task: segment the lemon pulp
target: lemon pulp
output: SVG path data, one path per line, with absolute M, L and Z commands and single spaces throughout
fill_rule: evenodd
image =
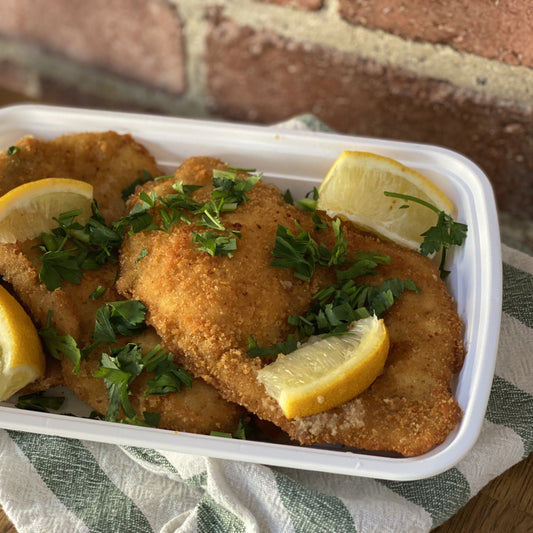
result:
M 258 381 L 263 384 L 268 395 L 276 399 L 287 418 L 307 416 L 328 410 L 353 398 L 369 387 L 383 370 L 389 349 L 389 336 L 383 320 L 373 316 L 355 322 L 346 334 L 338 336 L 329 336 L 309 341 L 290 354 L 280 357 L 273 363 L 264 367 L 258 371 Z
M 430 203 L 439 210 L 451 215 L 455 212 L 453 204 L 442 191 L 422 174 L 390 158 L 367 152 L 345 151 L 337 159 L 326 176 L 319 189 L 318 209 L 326 211 L 331 217 L 339 216 L 351 221 L 357 226 L 412 249 L 418 249 L 423 240 L 422 233 L 437 223 L 438 215 L 434 211 L 414 202 L 407 203 L 402 199 L 385 196 L 385 191 L 412 196 Z
M 10 243 L 30 239 L 57 226 L 57 222 L 53 219 L 65 212 L 81 208 L 82 213 L 77 220 L 82 224 L 87 221 L 91 213 L 91 204 L 93 196 L 93 187 L 89 183 L 78 180 L 59 178 L 47 178 L 26 183 L 15 188 L 0 197 L 0 243 Z

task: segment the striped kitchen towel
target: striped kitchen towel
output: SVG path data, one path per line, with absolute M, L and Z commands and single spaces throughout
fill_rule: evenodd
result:
M 420 481 L 396 482 L 287 469 L 145 449 L 132 448 L 51 436 L 0 430 L 0 503 L 20 533 L 59 532 L 145 533 L 150 532 L 332 532 L 427 532 L 452 516 L 488 482 L 527 456 L 533 448 L 533 257 L 503 244 L 503 313 L 498 359 L 489 404 L 479 440 L 469 454 L 456 466 L 437 476 Z

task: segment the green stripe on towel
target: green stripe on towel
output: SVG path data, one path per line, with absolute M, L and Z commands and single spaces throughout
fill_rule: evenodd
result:
M 531 411 L 530 407 L 533 401 L 533 397 L 529 394 L 521 390 L 499 376 L 494 376 L 491 393 L 488 404 L 486 413 L 486 417 L 490 422 L 508 427 L 517 433 L 522 439 L 524 443 L 524 458 L 533 450 L 533 423 L 531 417 Z
M 9 435 L 26 456 L 47 486 L 55 495 L 60 502 L 86 524 L 91 533 L 109 533 L 109 524 L 113 524 L 113 533 L 145 533 L 153 531 L 150 524 L 135 504 L 112 483 L 91 454 L 80 441 L 61 437 L 9 431 Z
M 503 262 L 503 296 L 502 294 L 503 303 L 502 310 L 524 324 L 528 327 L 533 329 L 533 308 L 530 304 L 533 292 L 533 276 L 525 271 L 516 268 Z
M 321 533 L 327 531 L 350 533 L 356 532 L 352 518 L 342 501 L 335 497 L 315 492 L 304 487 L 289 477 L 272 468 L 277 484 L 280 498 L 291 519 L 295 533 Z
M 397 481 L 377 480 L 381 483 L 413 503 L 424 508 L 433 518 L 433 527 L 440 525 L 467 503 L 470 497 L 470 486 L 464 475 L 456 468 L 452 468 L 444 472 L 428 479 L 407 482 Z M 442 500 L 445 495 L 445 501 Z

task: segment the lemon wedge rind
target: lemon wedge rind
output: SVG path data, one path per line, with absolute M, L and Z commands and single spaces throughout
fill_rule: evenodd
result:
M 58 216 L 62 213 L 76 209 L 82 209 L 82 214 L 78 216 L 77 221 L 83 224 L 87 221 L 91 214 L 91 204 L 93 196 L 93 186 L 85 181 L 63 178 L 46 178 L 25 183 L 9 191 L 0 198 L 0 243 L 11 243 L 30 239 L 57 226 L 53 218 Z
M 28 314 L 18 302 L 4 287 L 0 285 L 0 401 L 4 401 L 28 384 L 43 376 L 45 371 L 45 357 L 37 330 Z

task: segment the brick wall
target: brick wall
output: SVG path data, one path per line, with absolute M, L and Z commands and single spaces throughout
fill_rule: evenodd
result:
M 312 112 L 340 132 L 439 144 L 466 154 L 486 171 L 494 186 L 500 209 L 509 213 L 533 218 L 533 4 L 527 0 L 360 0 L 33 0 L 1 0 L 0 5 L 0 86 L 52 103 L 265 123 L 279 121 L 296 114 Z

